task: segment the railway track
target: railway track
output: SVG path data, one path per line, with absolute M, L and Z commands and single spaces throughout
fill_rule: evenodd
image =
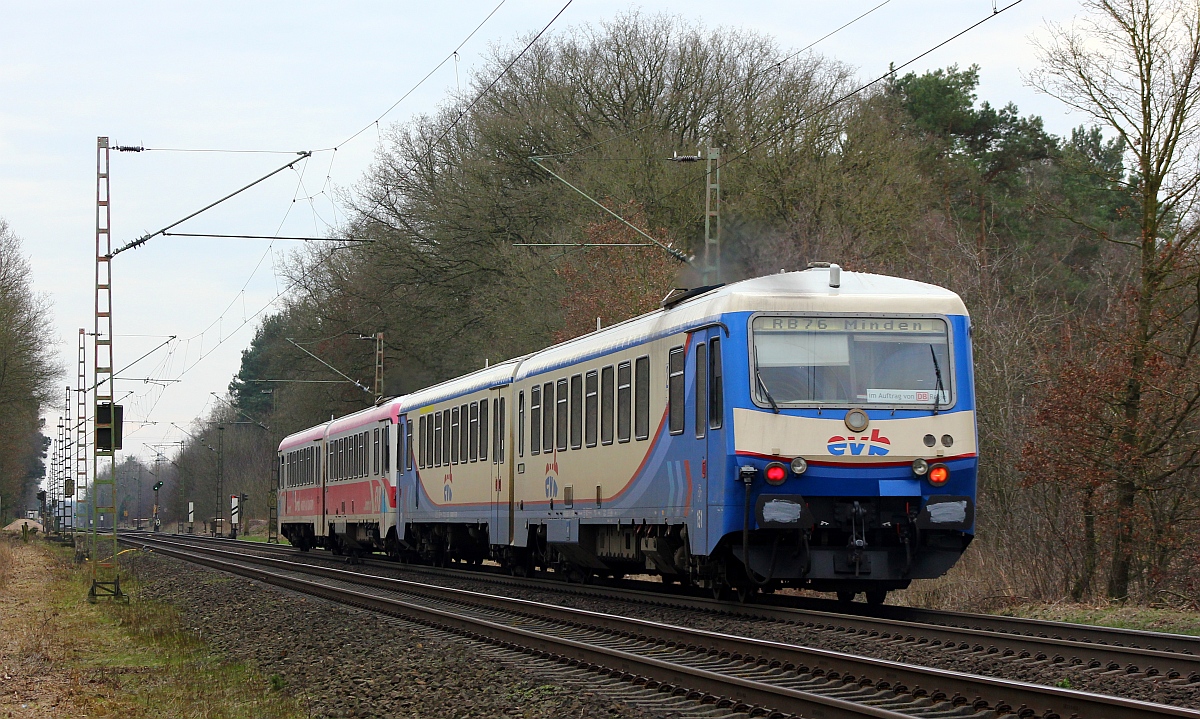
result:
M 774 715 L 837 717 L 1062 717 L 1200 717 L 1200 711 L 911 665 L 730 635 L 379 576 L 276 557 L 241 553 L 226 545 L 129 535 L 122 540 L 157 552 L 340 603 L 404 617 L 626 680 L 660 692 L 680 693 L 738 709 Z
M 640 588 L 577 585 L 555 580 L 513 577 L 498 573 L 428 567 L 367 559 L 366 566 L 464 578 L 591 597 L 622 600 L 751 619 L 784 622 L 819 631 L 954 650 L 1045 662 L 1065 666 L 1078 666 L 1180 684 L 1200 683 L 1200 637 L 1006 617 L 884 606 L 851 605 L 796 597 L 763 597 L 763 603 L 740 604 L 653 590 L 654 584 Z M 289 547 L 241 542 L 240 549 L 343 563 L 345 559 L 321 552 L 302 553 Z M 230 540 L 189 535 L 181 539 L 229 545 Z

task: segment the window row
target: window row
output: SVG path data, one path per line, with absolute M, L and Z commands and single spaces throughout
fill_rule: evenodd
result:
M 624 362 L 534 386 L 529 390 L 529 453 L 536 456 L 541 453 L 627 442 L 632 439 L 647 440 L 650 434 L 650 356 L 642 356 L 631 362 Z M 526 412 L 525 391 L 518 393 L 518 451 L 523 457 L 525 449 Z
M 386 474 L 390 468 L 390 426 L 384 426 L 333 440 L 327 443 L 327 467 L 330 481 L 339 481 Z
M 487 462 L 489 458 L 489 444 L 492 464 L 504 463 L 505 407 L 505 398 L 494 398 L 490 400 L 491 410 L 487 399 L 421 415 L 418 424 L 419 434 L 417 452 L 417 463 L 420 468 L 437 467 L 476 462 Z
M 288 488 L 314 485 L 319 482 L 320 472 L 320 455 L 316 447 L 312 446 L 288 452 L 280 457 L 280 480 L 283 487 Z

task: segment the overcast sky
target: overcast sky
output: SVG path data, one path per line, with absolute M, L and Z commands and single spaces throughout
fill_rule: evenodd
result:
M 0 31 L 0 214 L 25 241 L 37 290 L 50 296 L 62 364 L 74 386 L 78 328 L 93 329 L 93 222 L 96 136 L 109 135 L 113 144 L 166 148 L 298 151 L 334 147 L 186 224 L 177 231 L 272 235 L 324 235 L 343 218 L 333 195 L 353 187 L 369 164 L 378 139 L 374 126 L 349 143 L 344 140 L 371 123 L 457 47 L 500 1 L 312 3 L 308 2 L 100 3 L 4 0 Z M 179 338 L 124 373 L 116 392 L 126 406 L 126 450 L 149 460 L 155 443 L 178 442 L 183 436 L 171 423 L 187 427 L 228 387 L 260 316 L 286 287 L 276 270 L 297 242 L 159 237 L 114 259 L 115 365 L 124 366 L 174 335 Z M 112 228 L 115 247 L 176 220 L 289 161 L 286 154 L 150 152 L 112 155 Z M 1047 22 L 1069 22 L 1080 10 L 1074 0 L 1027 0 L 912 66 L 916 72 L 951 65 L 981 65 L 980 99 L 1041 115 L 1051 133 L 1066 134 L 1083 120 L 1025 86 L 1021 78 L 1037 65 L 1030 38 L 1043 32 Z M 550 31 L 603 21 L 632 8 L 676 14 L 707 26 L 731 26 L 773 35 L 785 50 L 800 48 L 879 4 L 882 0 L 741 0 L 737 2 L 648 0 L 634 5 L 598 0 L 575 0 Z M 864 79 L 878 76 L 993 12 L 993 0 L 894 0 L 813 49 L 856 67 Z M 458 63 L 448 63 L 380 122 L 384 126 L 433 110 L 472 70 L 489 47 L 541 29 L 566 0 L 506 0 L 459 53 Z M 45 414 L 52 429 L 62 409 L 53 407 Z

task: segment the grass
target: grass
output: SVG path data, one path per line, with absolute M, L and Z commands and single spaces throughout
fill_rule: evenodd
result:
M 11 573 L 13 564 L 13 551 L 8 540 L 4 538 L 0 538 L 0 593 L 7 587 L 9 574 Z
M 265 677 L 247 664 L 223 660 L 183 627 L 178 612 L 170 606 L 138 599 L 136 580 L 123 574 L 121 586 L 135 597 L 128 604 L 103 601 L 93 605 L 84 601 L 90 582 L 85 569 L 72 563 L 70 549 L 37 542 L 10 550 L 32 552 L 48 571 L 41 572 L 42 580 L 28 580 L 10 587 L 19 594 L 18 601 L 0 607 L 0 622 L 18 635 L 15 656 L 3 657 L 7 665 L 20 660 L 30 676 L 36 676 L 36 688 L 23 703 L 34 702 L 38 711 L 28 716 L 64 716 L 163 717 L 291 719 L 308 715 L 296 701 L 283 693 L 284 683 L 280 677 Z M 17 700 L 0 696 L 0 711 L 18 708 Z M 11 611 L 25 616 L 6 616 Z
M 1049 604 L 1024 604 L 1006 608 L 999 614 L 1055 621 L 1200 636 L 1200 613 L 1179 610 L 1120 604 L 1081 604 L 1064 602 Z

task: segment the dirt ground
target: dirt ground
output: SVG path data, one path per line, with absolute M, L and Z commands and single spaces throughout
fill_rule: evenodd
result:
M 72 549 L 40 539 L 24 542 L 17 538 L 0 536 L 0 718 L 93 717 L 298 717 L 306 714 L 266 679 L 242 664 L 228 662 L 182 630 L 177 615 L 165 607 L 141 604 L 87 603 L 87 573 L 72 563 Z
M 0 628 L 0 696 L 0 717 L 87 716 L 73 696 L 82 691 L 89 691 L 89 682 L 83 674 L 51 660 L 51 656 L 61 651 L 76 652 L 76 646 L 56 647 L 53 638 L 60 637 L 74 645 L 70 632 L 57 631 L 61 616 L 45 601 L 49 589 L 54 582 L 53 563 L 42 542 L 36 541 L 26 544 L 11 538 L 0 537 Z

